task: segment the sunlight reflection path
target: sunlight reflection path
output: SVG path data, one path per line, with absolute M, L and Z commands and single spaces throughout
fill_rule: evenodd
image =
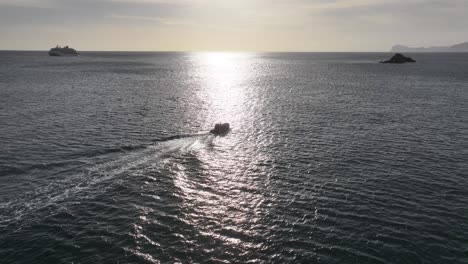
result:
M 209 116 L 207 121 L 212 123 L 215 122 L 226 122 L 235 123 L 248 118 L 248 109 L 245 109 L 246 103 L 246 90 L 245 83 L 251 76 L 249 61 L 250 54 L 240 53 L 196 53 L 193 58 L 196 66 L 199 70 L 199 75 L 202 81 L 202 88 L 198 95 L 201 100 L 207 107 L 210 111 Z
M 227 254 L 240 255 L 257 250 L 262 246 L 262 233 L 266 232 L 263 221 L 267 204 L 265 194 L 268 188 L 268 170 L 257 166 L 269 158 L 264 150 L 266 142 L 254 127 L 261 115 L 256 111 L 256 101 L 258 96 L 252 86 L 256 74 L 250 57 L 255 55 L 240 53 L 197 53 L 192 56 L 193 68 L 198 84 L 198 100 L 204 104 L 205 113 L 198 113 L 199 121 L 205 122 L 207 128 L 218 122 L 229 122 L 234 131 L 223 138 L 215 138 L 212 145 L 182 155 L 172 162 L 175 175 L 174 182 L 181 192 L 181 197 L 184 201 L 186 221 L 197 231 L 197 239 L 204 241 L 211 241 L 209 245 L 214 251 L 218 248 L 230 248 L 230 252 L 222 252 Z

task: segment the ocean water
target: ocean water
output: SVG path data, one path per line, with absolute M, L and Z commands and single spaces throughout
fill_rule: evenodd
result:
M 392 55 L 388 53 L 134 53 L 82 52 L 80 57 L 48 57 L 46 52 L 11 52 L 0 52 L 0 263 L 468 263 L 468 54 L 409 54 L 419 62 L 414 64 L 394 65 L 375 63 Z M 230 122 L 233 131 L 225 137 L 215 137 L 207 133 L 216 122 Z

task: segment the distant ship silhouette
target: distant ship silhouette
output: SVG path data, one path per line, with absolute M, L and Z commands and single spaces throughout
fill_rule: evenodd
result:
M 49 52 L 48 51 L 49 56 L 77 56 L 78 54 L 76 50 L 72 48 L 68 47 L 70 46 L 60 47 L 58 44 L 55 48 L 51 48 Z

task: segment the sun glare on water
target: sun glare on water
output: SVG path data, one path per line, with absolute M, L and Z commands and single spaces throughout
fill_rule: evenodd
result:
M 200 91 L 199 96 L 210 110 L 209 122 L 236 122 L 238 118 L 243 118 L 245 114 L 246 92 L 246 84 L 249 74 L 248 60 L 249 54 L 242 53 L 209 52 L 211 53 L 198 53 L 194 55 L 200 71 L 199 74 L 202 80 L 201 86 L 203 87 Z

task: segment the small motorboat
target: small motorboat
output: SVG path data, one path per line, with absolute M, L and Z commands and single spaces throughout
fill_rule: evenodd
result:
M 230 130 L 230 124 L 228 123 L 218 123 L 217 125 L 216 123 L 214 129 L 210 130 L 210 134 L 211 133 L 216 136 L 225 136 Z

